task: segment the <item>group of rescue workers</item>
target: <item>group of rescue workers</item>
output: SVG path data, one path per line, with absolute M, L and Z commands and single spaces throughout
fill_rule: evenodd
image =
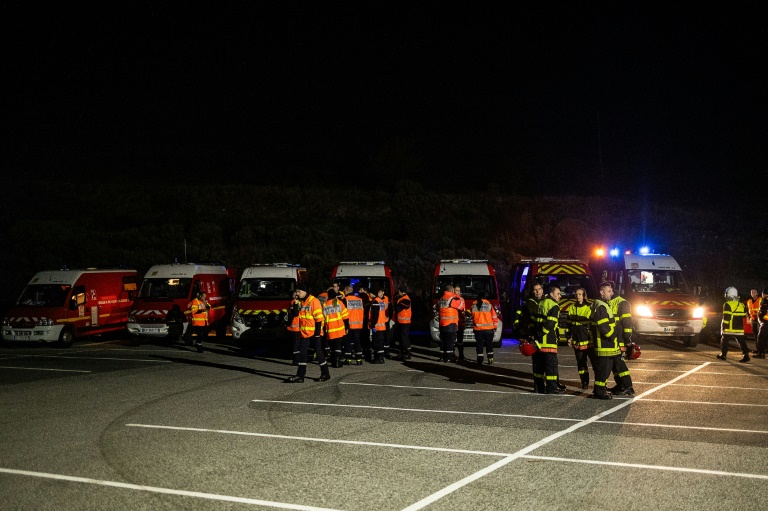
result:
M 614 296 L 613 282 L 602 282 L 599 289 L 599 297 L 590 303 L 585 288 L 578 288 L 575 293 L 575 302 L 568 307 L 565 325 L 560 325 L 561 291 L 558 285 L 550 285 L 545 296 L 542 283 L 534 283 L 531 294 L 517 313 L 513 326 L 514 333 L 521 344 L 521 352 L 532 357 L 533 392 L 560 395 L 567 388 L 559 382 L 558 351 L 561 328 L 574 352 L 582 389 L 588 389 L 590 382 L 588 361 L 594 373 L 594 388 L 590 398 L 611 399 L 613 395 L 632 396 L 634 391 L 626 360 L 639 357 L 639 348 L 632 340 L 631 306 L 622 296 Z M 403 362 L 411 359 L 410 327 L 412 315 L 411 301 L 404 287 L 399 288 L 392 305 L 382 288 L 372 294 L 364 287 L 339 289 L 339 284 L 335 283 L 316 297 L 309 293 L 305 284 L 297 284 L 291 306 L 285 319 L 292 341 L 293 365 L 298 366 L 296 375 L 285 380 L 292 383 L 304 382 L 310 352 L 321 368 L 320 382 L 330 380 L 329 363 L 336 369 L 348 364 L 362 365 L 364 358 L 372 364 L 385 364 L 385 358 L 399 357 Z M 468 310 L 459 287 L 446 285 L 438 302 L 438 315 L 440 339 L 440 362 L 464 362 L 463 335 L 467 319 L 471 318 L 473 332 L 476 340 L 477 364 L 494 363 L 493 337 L 499 323 L 496 309 L 481 292 Z M 753 287 L 750 299 L 741 303 L 736 288 L 729 286 L 726 290 L 721 327 L 721 352 L 716 358 L 726 360 L 729 343 L 736 340 L 742 352 L 742 363 L 751 361 L 745 335 L 745 324 L 749 316 L 756 344 L 754 358 L 765 358 L 768 350 L 768 288 L 763 289 L 761 298 Z M 208 314 L 211 308 L 203 292 L 188 304 L 188 311 L 172 310 L 167 318 L 167 324 L 181 327 L 186 313 L 191 317 L 191 326 L 181 337 L 190 346 L 195 333 L 197 352 L 203 352 L 203 341 L 209 333 Z M 607 389 L 610 374 L 614 375 L 615 385 Z M 391 317 L 395 321 L 392 336 L 388 333 Z M 390 336 L 394 346 L 389 346 Z
M 566 323 L 562 325 L 569 345 L 573 348 L 582 389 L 588 389 L 590 381 L 588 361 L 591 365 L 594 375 L 594 389 L 590 397 L 598 399 L 612 399 L 613 395 L 634 395 L 633 385 L 625 359 L 639 353 L 637 346 L 632 340 L 631 310 L 628 302 L 621 296 L 614 297 L 614 287 L 612 282 L 602 282 L 599 289 L 600 297 L 589 304 L 585 288 L 578 288 L 575 293 L 576 301 L 568 307 Z M 559 395 L 565 391 L 565 386 L 559 382 L 558 357 L 561 289 L 556 285 L 550 285 L 546 297 L 541 283 L 534 283 L 531 294 L 517 313 L 513 328 L 521 344 L 521 352 L 531 355 L 534 385 L 533 392 Z M 612 373 L 616 384 L 611 388 L 607 388 L 607 382 Z

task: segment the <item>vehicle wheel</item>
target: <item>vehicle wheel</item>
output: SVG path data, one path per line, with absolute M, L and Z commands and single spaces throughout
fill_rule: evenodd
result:
M 693 347 L 697 346 L 698 343 L 700 338 L 700 334 L 695 334 L 697 335 L 687 337 L 683 339 L 684 346 L 689 347 Z
M 58 343 L 59 347 L 67 348 L 71 347 L 74 339 L 73 331 L 69 328 L 65 328 L 61 331 Z

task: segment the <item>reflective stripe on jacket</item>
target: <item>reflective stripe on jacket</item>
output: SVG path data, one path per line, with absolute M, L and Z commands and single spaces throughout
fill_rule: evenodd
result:
M 595 352 L 597 356 L 616 356 L 622 354 L 619 347 L 615 327 L 615 321 L 609 305 L 602 300 L 596 299 L 593 305 L 592 321 L 593 321 L 595 337 Z
M 452 325 L 458 326 L 459 318 L 459 313 L 458 309 L 460 302 L 455 294 L 450 292 L 445 292 L 443 296 L 439 299 L 438 304 L 439 310 L 438 314 L 439 318 L 439 327 L 446 327 Z
M 363 328 L 364 314 L 364 306 L 363 299 L 354 295 L 349 295 L 345 297 L 347 310 L 349 317 L 349 329 L 358 330 Z
M 577 302 L 569 306 L 567 319 L 566 330 L 567 336 L 572 339 L 572 347 L 579 350 L 586 350 L 592 343 L 590 336 L 590 328 L 592 312 L 590 305 L 586 301 L 581 304 Z
M 344 336 L 347 331 L 343 320 L 348 320 L 349 316 L 347 309 L 339 299 L 335 298 L 327 301 L 323 307 L 323 311 L 325 322 L 324 328 L 326 337 L 330 340 L 340 338 Z
M 540 324 L 539 330 L 540 334 L 537 338 L 536 343 L 538 348 L 543 352 L 557 353 L 558 339 L 557 340 L 560 308 L 557 302 L 547 295 L 539 304 L 538 313 Z
M 396 320 L 398 324 L 410 324 L 412 317 L 411 301 L 410 300 L 409 295 L 405 294 L 396 300 Z
M 723 309 L 723 316 L 721 334 L 738 335 L 744 335 L 744 320 L 747 315 L 745 304 L 735 300 L 724 302 Z
M 388 309 L 388 304 L 386 300 L 376 297 L 371 304 L 370 311 L 370 317 L 371 329 L 375 331 L 383 331 L 387 329 L 388 319 L 387 313 Z
M 204 326 L 208 325 L 208 314 L 209 304 L 195 297 L 190 303 L 187 308 L 191 310 L 192 318 L 192 326 Z
M 479 331 L 482 330 L 493 330 L 495 331 L 498 325 L 498 319 L 495 308 L 488 300 L 477 300 L 471 307 L 470 311 L 473 319 L 473 330 Z
M 316 328 L 316 323 L 320 323 L 322 326 L 324 319 L 322 307 L 320 301 L 315 297 L 309 294 L 308 293 L 304 300 L 301 304 L 299 314 L 299 319 L 300 331 L 303 338 L 308 338 L 314 336 Z M 320 333 L 322 335 L 322 327 Z

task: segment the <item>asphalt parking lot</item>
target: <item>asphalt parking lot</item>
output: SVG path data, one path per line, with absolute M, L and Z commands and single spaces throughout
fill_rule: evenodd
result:
M 497 351 L 493 367 L 438 363 L 436 349 L 416 345 L 412 361 L 331 369 L 332 380 L 319 383 L 320 368 L 311 365 L 304 384 L 286 384 L 282 380 L 296 371 L 289 361 L 264 348 L 245 352 L 228 342 L 210 341 L 201 355 L 182 345 L 144 344 L 133 348 L 126 339 L 80 341 L 69 349 L 30 345 L 0 348 L 0 398 L 3 426 L 0 430 L 0 487 L 3 509 L 234 509 L 375 510 L 554 509 L 768 509 L 768 455 L 768 363 L 763 359 L 744 364 L 714 359 L 719 349 L 707 343 L 689 349 L 674 341 L 643 342 L 641 358 L 629 363 L 637 395 L 603 402 L 587 399 L 579 384 L 571 349 L 560 347 L 560 379 L 569 386 L 566 395 L 532 394 L 530 358 L 523 357 L 510 339 Z

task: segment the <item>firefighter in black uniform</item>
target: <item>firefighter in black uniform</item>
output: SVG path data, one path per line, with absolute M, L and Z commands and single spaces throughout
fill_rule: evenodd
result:
M 538 312 L 541 322 L 536 339 L 537 350 L 534 354 L 534 384 L 538 393 L 559 394 L 565 392 L 558 386 L 558 328 L 560 312 L 559 302 L 561 295 L 561 291 L 558 285 L 550 285 L 548 295 L 539 303 Z
M 633 395 L 634 391 L 628 368 L 622 358 L 622 353 L 616 331 L 616 322 L 610 307 L 608 303 L 613 295 L 613 282 L 603 282 L 600 286 L 600 299 L 596 299 L 593 305 L 592 316 L 593 334 L 595 345 L 595 379 L 593 392 L 589 397 L 600 399 L 611 399 L 612 395 L 607 392 L 606 386 L 608 378 L 613 371 L 621 374 L 620 381 L 623 395 Z

